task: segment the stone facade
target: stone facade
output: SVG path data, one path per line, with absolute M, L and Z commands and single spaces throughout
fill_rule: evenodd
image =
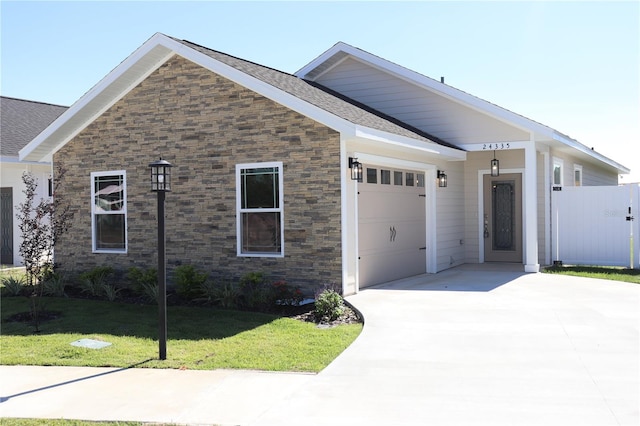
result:
M 71 228 L 56 247 L 56 261 L 62 270 L 71 274 L 80 273 L 101 265 L 110 265 L 122 272 L 132 266 L 151 268 L 157 265 L 156 238 L 157 234 L 156 195 L 150 191 L 148 164 L 161 156 L 174 165 L 172 191 L 166 195 L 166 239 L 169 276 L 176 265 L 191 264 L 216 276 L 235 279 L 248 272 L 263 271 L 275 280 L 279 279 L 311 289 L 325 283 L 341 283 L 340 176 L 340 138 L 339 133 L 178 56 L 174 56 L 100 116 L 55 154 L 54 163 L 62 163 L 68 171 L 56 195 L 69 204 L 75 215 Z M 283 161 L 284 205 L 284 258 L 237 257 L 235 164 Z M 126 254 L 92 253 L 91 222 L 91 172 L 126 170 L 128 250 Z

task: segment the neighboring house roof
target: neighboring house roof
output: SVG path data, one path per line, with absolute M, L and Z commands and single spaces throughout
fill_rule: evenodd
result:
M 478 112 L 536 136 L 536 140 L 546 140 L 553 146 L 560 149 L 569 149 L 574 150 L 591 159 L 605 164 L 616 169 L 621 173 L 629 173 L 629 169 L 580 143 L 576 140 L 554 129 L 446 84 L 442 82 L 423 75 L 345 43 L 340 42 L 335 45 L 295 73 L 296 76 L 313 81 L 322 81 L 322 77 L 349 58 L 353 58 L 361 63 L 364 63 L 374 69 L 382 71 L 392 78 L 412 84 L 416 91 L 422 90 L 424 94 L 437 95 L 452 102 Z M 416 115 L 415 93 L 411 93 L 404 105 L 402 99 L 396 99 L 396 106 L 401 105 L 408 117 L 421 117 L 420 113 Z M 469 149 L 469 145 L 461 144 L 449 140 L 461 148 Z M 400 120 L 407 121 L 404 117 L 400 116 Z M 424 132 L 429 129 L 421 127 Z M 451 125 L 456 126 L 453 121 Z M 362 90 L 357 88 L 353 90 Z
M 67 107 L 45 103 L 2 96 L 0 96 L 0 155 L 3 157 L 18 157 L 20 149 L 25 146 L 65 111 Z
M 175 54 L 179 55 L 241 85 L 351 137 L 365 137 L 394 142 L 438 154 L 450 159 L 463 159 L 467 156 L 464 151 L 436 138 L 431 138 L 424 132 L 401 123 L 371 109 L 364 108 L 356 102 L 292 75 L 231 56 L 188 42 L 157 33 L 90 90 L 20 152 L 21 159 L 40 161 L 55 152 L 138 84 Z

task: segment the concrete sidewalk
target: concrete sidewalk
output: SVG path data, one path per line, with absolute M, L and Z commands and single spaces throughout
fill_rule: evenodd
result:
M 417 277 L 369 289 L 348 298 L 365 316 L 366 324 L 360 337 L 340 356 L 318 375 L 237 371 L 194 371 L 131 369 L 127 370 L 41 367 L 0 367 L 0 416 L 121 420 L 207 424 L 264 426 L 311 425 L 535 425 L 640 425 L 640 285 L 543 274 L 523 274 L 514 270 L 469 265 L 433 275 Z

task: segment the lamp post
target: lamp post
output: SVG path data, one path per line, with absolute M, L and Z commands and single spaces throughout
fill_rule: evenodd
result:
M 159 316 L 159 360 L 166 360 L 167 323 L 166 306 L 166 263 L 165 256 L 166 252 L 165 247 L 165 213 L 164 209 L 165 193 L 171 191 L 171 175 L 170 170 L 172 166 L 169 162 L 160 158 L 159 160 L 149 164 L 151 171 L 151 191 L 157 193 L 158 243 L 158 294 Z

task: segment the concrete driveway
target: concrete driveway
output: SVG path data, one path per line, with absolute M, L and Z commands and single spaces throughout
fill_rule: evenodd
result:
M 261 425 L 536 425 L 639 425 L 639 359 L 640 285 L 543 274 L 521 274 L 515 268 L 469 265 L 431 276 L 423 276 L 365 290 L 347 299 L 361 310 L 366 320 L 362 335 L 333 363 L 305 386 L 266 413 L 254 424 Z
M 640 382 L 639 359 L 640 285 L 543 274 L 524 274 L 509 266 L 469 265 L 429 276 L 418 277 L 368 289 L 347 299 L 363 312 L 366 322 L 362 334 L 344 353 L 318 375 L 225 370 L 203 371 L 61 367 L 20 367 L 0 366 L 0 417 L 30 417 L 102 420 L 128 420 L 206 425 L 296 426 L 305 425 L 360 426 L 445 425 L 550 425 L 575 426 L 640 425 Z

